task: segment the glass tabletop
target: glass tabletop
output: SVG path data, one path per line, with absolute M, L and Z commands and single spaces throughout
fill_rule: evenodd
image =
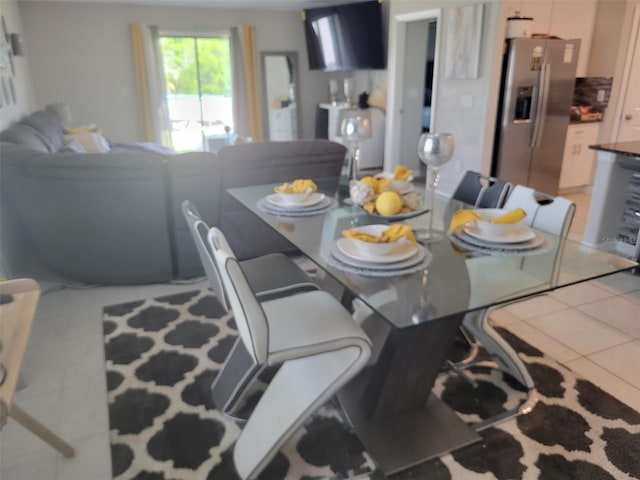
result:
M 334 192 L 323 192 L 329 197 L 335 199 L 335 204 L 322 214 L 291 217 L 267 213 L 258 207 L 259 202 L 273 192 L 274 184 L 228 189 L 228 193 L 277 231 L 323 270 L 382 316 L 396 328 L 403 328 L 525 298 L 555 289 L 633 268 L 638 263 L 612 254 L 587 247 L 577 242 L 538 232 L 545 240 L 544 248 L 534 255 L 499 255 L 464 251 L 448 239 L 426 245 L 430 259 L 428 265 L 409 274 L 380 278 L 361 275 L 337 267 L 331 253 L 345 229 L 367 224 L 388 223 L 368 214 L 358 206 L 346 205 Z M 433 228 L 442 230 L 456 210 L 468 206 L 440 196 L 437 200 Z M 425 228 L 428 213 L 404 220 L 415 229 Z

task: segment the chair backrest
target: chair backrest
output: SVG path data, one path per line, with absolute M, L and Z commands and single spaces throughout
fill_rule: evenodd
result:
M 512 186 L 510 183 L 493 177 L 485 176 L 473 171 L 466 171 L 465 174 L 454 192 L 453 198 L 475 206 L 481 208 L 500 208 L 504 205 Z
M 569 200 L 559 196 L 553 197 L 536 191 L 532 188 L 520 185 L 516 185 L 505 203 L 504 208 L 508 210 L 518 208 L 522 208 L 527 214 L 525 221 L 528 225 L 538 229 L 564 238 L 567 234 L 569 230 L 575 210 L 575 204 Z
M 207 238 L 209 227 L 202 219 L 196 208 L 189 200 L 184 200 L 182 204 L 183 213 L 192 235 L 202 264 L 210 285 L 216 296 L 227 312 L 231 309 L 214 259 L 208 245 Z
M 218 228 L 212 227 L 207 236 L 209 246 L 213 254 L 218 271 L 222 280 L 240 337 L 246 349 L 257 364 L 265 364 L 267 359 L 269 335 L 267 319 L 260 303 L 251 289 L 238 261 L 226 240 L 223 233 Z
M 526 211 L 525 224 L 559 237 L 556 253 L 553 257 L 548 257 L 548 262 L 536 256 L 522 258 L 522 268 L 530 274 L 542 279 L 547 279 L 552 283 L 556 283 L 559 273 L 560 267 L 559 263 L 575 210 L 575 204 L 568 199 L 558 196 L 554 197 L 538 192 L 531 188 L 520 185 L 516 185 L 506 202 L 504 208 L 508 210 L 516 208 L 521 208 Z

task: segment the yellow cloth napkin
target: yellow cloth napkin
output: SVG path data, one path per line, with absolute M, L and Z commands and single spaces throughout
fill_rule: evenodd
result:
M 405 180 L 413 174 L 412 170 L 407 168 L 406 166 L 401 165 L 397 165 L 395 168 L 393 176 L 393 180 L 401 180 L 399 181 Z
M 504 224 L 515 223 L 520 221 L 525 218 L 527 214 L 524 210 L 520 208 L 516 208 L 516 209 L 506 212 L 500 216 L 496 217 L 492 220 L 492 223 Z
M 449 228 L 449 232 L 453 232 L 455 230 L 459 227 L 473 220 L 476 220 L 481 218 L 480 216 L 471 210 L 463 209 L 455 212 L 450 222 Z
M 277 193 L 304 193 L 310 188 L 312 192 L 317 191 L 317 186 L 312 180 L 308 179 L 297 179 L 290 183 L 285 183 L 281 185 L 274 187 L 274 191 Z
M 345 237 L 372 243 L 388 243 L 393 242 L 403 237 L 405 237 L 415 245 L 417 242 L 412 229 L 408 224 L 394 224 L 382 232 L 380 236 L 364 233 L 355 229 L 345 230 L 342 232 Z
M 375 194 L 379 194 L 389 188 L 390 184 L 390 180 L 383 178 L 375 178 L 371 176 L 365 176 L 359 181 L 366 184 L 370 186 Z
M 455 212 L 450 222 L 449 231 L 450 232 L 467 223 L 474 220 L 482 220 L 482 217 L 473 211 L 466 209 L 462 209 Z M 493 223 L 504 224 L 519 222 L 526 217 L 526 213 L 522 208 L 517 208 L 504 213 L 490 221 Z

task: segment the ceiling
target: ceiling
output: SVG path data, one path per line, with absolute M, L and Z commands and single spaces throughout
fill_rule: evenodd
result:
M 360 2 L 365 0 L 17 0 L 21 2 L 38 1 L 46 1 L 50 2 L 65 1 L 83 3 L 102 3 L 152 5 L 191 6 L 207 6 L 221 8 L 229 8 L 238 9 L 247 8 L 267 10 L 282 10 L 297 11 L 307 8 L 320 7 L 332 5 Z

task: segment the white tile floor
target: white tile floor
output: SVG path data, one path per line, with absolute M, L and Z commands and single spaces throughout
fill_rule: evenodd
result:
M 103 306 L 135 299 L 140 299 L 206 287 L 203 281 L 192 284 L 171 284 L 131 287 L 111 287 L 81 290 L 61 290 L 45 293 L 42 297 L 23 364 L 22 375 L 26 386 L 16 394 L 16 400 L 23 408 L 62 436 L 76 448 L 76 457 L 67 460 L 10 419 L 0 434 L 0 479 L 7 480 L 106 480 L 111 477 L 101 321 Z M 498 310 L 491 316 L 497 324 L 508 325 L 510 329 L 551 356 L 634 408 L 640 411 L 640 376 L 636 368 L 640 363 L 640 276 L 619 274 L 578 286 L 570 287 Z M 589 196 L 575 195 L 578 209 L 571 234 L 576 240 L 581 237 Z

